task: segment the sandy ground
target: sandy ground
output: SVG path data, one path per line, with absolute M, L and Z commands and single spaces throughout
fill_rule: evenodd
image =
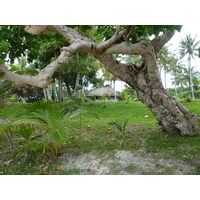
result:
M 90 153 L 77 156 L 69 156 L 63 157 L 63 170 L 67 170 L 80 169 L 80 174 L 109 175 L 115 174 L 124 175 L 129 175 L 133 174 L 137 175 L 142 174 L 174 174 L 178 175 L 185 174 L 190 174 L 194 171 L 195 167 L 187 164 L 182 161 L 178 160 L 164 159 L 156 159 L 154 155 L 150 154 L 146 154 L 144 155 L 142 151 L 139 151 L 132 153 L 128 151 L 120 150 L 115 150 L 114 152 L 99 154 L 95 152 Z

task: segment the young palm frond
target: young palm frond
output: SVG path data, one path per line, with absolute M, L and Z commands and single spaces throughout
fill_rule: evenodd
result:
M 7 80 L 3 80 L 5 81 L 0 82 L 0 97 L 4 95 L 4 93 L 8 91 L 11 87 L 13 83 L 13 82 Z
M 73 112 L 66 113 L 66 110 L 58 104 L 49 102 L 36 102 L 38 103 L 31 104 L 23 107 L 19 113 L 12 112 L 9 106 L 2 115 L 2 119 L 10 119 L 5 123 L 0 125 L 0 131 L 4 132 L 9 129 L 14 128 L 26 126 L 28 123 L 30 126 L 37 125 L 37 131 L 42 132 L 42 138 L 44 145 L 51 149 L 57 156 L 58 154 L 60 145 L 68 140 L 70 135 L 68 128 L 68 123 L 71 118 L 80 115 L 86 112 L 82 110 L 77 110 Z M 26 133 L 25 129 L 29 129 L 31 127 L 25 127 L 27 128 L 22 129 L 20 135 L 26 139 L 24 140 L 30 140 L 30 132 Z M 17 109 L 14 110 L 19 111 L 19 104 Z
M 120 134 L 118 138 L 119 140 L 120 146 L 123 147 L 125 140 L 125 136 L 126 128 L 128 123 L 128 119 L 126 119 L 125 118 L 124 123 L 121 124 L 118 120 L 117 122 L 117 120 L 109 123 L 107 124 L 113 125 L 116 129 L 120 131 Z
M 68 141 L 69 137 L 70 137 L 70 133 L 68 129 L 68 123 L 70 119 L 84 113 L 86 111 L 79 110 L 73 111 L 75 112 L 70 112 L 66 113 L 66 110 L 59 104 L 48 102 L 41 102 L 33 104 L 30 108 L 29 106 L 30 113 L 26 115 L 26 119 L 31 121 L 37 123 L 43 128 L 44 132 L 43 138 L 44 142 L 49 149 L 57 155 L 59 151 L 60 145 L 64 142 Z
M 3 110 L 2 108 L 0 115 L 0 119 L 3 119 L 3 123 L 1 124 L 0 125 L 0 134 L 3 133 L 9 129 L 11 130 L 13 128 L 18 125 L 22 123 L 24 123 L 24 115 L 27 111 L 26 110 L 25 105 L 21 104 L 22 105 L 16 104 L 9 104 L 11 105 L 7 105 Z

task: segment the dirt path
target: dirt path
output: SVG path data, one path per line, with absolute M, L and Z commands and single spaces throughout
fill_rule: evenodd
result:
M 85 154 L 78 156 L 73 156 L 65 157 L 63 163 L 63 170 L 68 170 L 79 169 L 81 174 L 108 175 L 117 174 L 121 175 L 142 174 L 183 174 L 193 174 L 195 167 L 187 164 L 182 161 L 178 160 L 164 159 L 157 159 L 154 155 L 150 154 L 143 154 L 143 152 L 139 151 L 132 153 L 128 151 L 120 150 L 115 150 L 114 152 L 99 154 L 96 152 Z

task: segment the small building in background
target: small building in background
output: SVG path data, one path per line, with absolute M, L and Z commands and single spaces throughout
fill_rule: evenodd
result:
M 97 88 L 89 92 L 86 96 L 92 100 L 102 100 L 102 96 L 106 96 L 107 99 L 114 100 L 121 99 L 121 97 L 113 88 L 109 87 L 104 87 L 100 88 Z

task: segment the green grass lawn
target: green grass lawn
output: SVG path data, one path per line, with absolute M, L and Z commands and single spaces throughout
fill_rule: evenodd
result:
M 115 150 L 121 150 L 121 149 L 132 152 L 142 149 L 145 154 L 153 154 L 156 158 L 177 159 L 182 160 L 195 166 L 196 168 L 195 174 L 200 174 L 200 137 L 182 137 L 176 134 L 172 133 L 167 134 L 157 123 L 157 121 L 148 108 L 139 101 L 129 102 L 107 102 L 107 106 L 103 108 L 103 102 L 81 103 L 80 108 L 88 112 L 71 120 L 69 124 L 69 130 L 71 134 L 70 140 L 62 146 L 61 150 L 63 154 L 67 153 L 68 154 L 78 155 L 95 151 L 101 154 L 108 152 L 112 153 Z M 57 170 L 62 161 L 59 157 L 54 157 L 48 152 L 43 155 L 40 151 L 36 152 L 30 152 L 27 150 L 23 150 L 23 146 L 20 144 L 20 140 L 13 135 L 13 140 L 15 151 L 13 152 L 9 152 L 7 140 L 4 135 L 0 135 L 0 147 L 1 153 L 0 174 L 78 174 L 78 168 L 70 171 L 63 171 Z M 124 144 L 123 148 L 119 145 L 119 141 L 118 137 L 119 133 L 114 127 L 108 124 L 109 122 L 117 120 L 121 123 L 126 119 L 128 119 L 125 144 Z M 193 112 L 200 115 L 200 100 L 184 104 L 187 108 Z M 127 170 L 135 169 L 135 167 L 129 166 Z M 46 161 L 41 162 L 42 159 Z

